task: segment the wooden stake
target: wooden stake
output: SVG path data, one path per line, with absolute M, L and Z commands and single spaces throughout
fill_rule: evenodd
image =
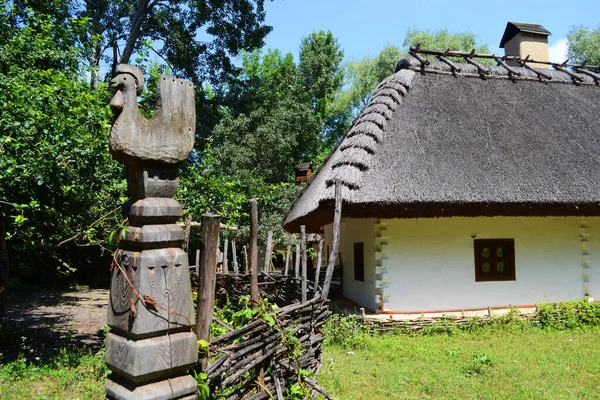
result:
M 339 249 L 341 216 L 342 208 L 342 190 L 340 181 L 336 179 L 335 186 L 335 205 L 333 225 L 333 234 L 331 251 L 328 262 L 325 279 L 323 287 L 322 298 L 327 300 L 328 296 L 335 264 Z
M 250 247 L 249 251 L 250 263 L 251 298 L 252 302 L 259 303 L 258 282 L 258 270 L 257 266 L 258 258 L 257 249 L 258 227 L 258 211 L 256 199 L 250 199 L 250 214 L 251 218 L 250 231 Z
M 314 285 L 314 293 L 317 293 L 319 285 L 320 279 L 320 272 L 322 261 L 322 254 L 324 242 L 324 241 L 323 237 L 319 240 L 319 244 L 317 256 L 317 262 L 315 274 Z
M 300 260 L 300 244 L 296 244 L 295 255 L 295 264 L 294 266 L 295 278 L 299 278 Z
M 290 259 L 291 246 L 289 245 L 287 246 L 285 263 L 284 272 L 284 276 L 288 276 L 288 271 Z
M 269 268 L 271 259 L 272 247 L 272 236 L 273 232 L 272 231 L 268 231 L 267 239 L 267 243 L 265 253 L 265 258 L 263 267 L 263 271 L 267 276 L 269 273 Z
M 200 257 L 200 249 L 197 249 L 196 251 L 195 268 L 195 272 L 197 277 L 199 277 L 199 273 Z
M 224 274 L 228 274 L 229 273 L 228 268 L 228 247 L 229 243 L 228 239 L 225 239 L 224 242 L 223 261 L 222 260 L 223 266 L 223 272 Z
M 245 275 L 248 275 L 249 273 L 249 264 L 248 257 L 247 246 L 245 245 L 244 244 L 243 249 L 245 265 Z
M 307 260 L 306 237 L 306 233 L 305 224 L 300 227 L 301 231 L 301 241 L 300 245 L 301 247 L 302 277 L 301 287 L 302 299 L 303 304 L 307 299 Z
M 185 224 L 184 237 L 185 237 L 183 246 L 183 250 L 187 252 L 189 248 L 190 235 L 190 231 L 192 219 L 192 215 L 191 213 L 186 217 Z
M 213 318 L 213 312 L 215 288 L 217 259 L 217 252 L 219 240 L 219 234 L 220 216 L 212 214 L 207 214 L 202 217 L 202 223 L 200 243 L 201 249 L 201 257 L 197 306 L 196 333 L 198 340 L 210 341 L 210 330 Z M 208 361 L 208 354 L 200 360 L 203 369 L 206 368 Z
M 236 276 L 239 273 L 238 268 L 237 253 L 236 248 L 236 244 L 235 240 L 232 240 L 231 243 L 232 251 L 233 267 L 233 271 Z

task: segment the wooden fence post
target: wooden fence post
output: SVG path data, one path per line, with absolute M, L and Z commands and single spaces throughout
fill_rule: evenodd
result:
M 328 262 L 325 279 L 323 287 L 322 298 L 327 300 L 328 296 L 335 264 L 339 250 L 340 232 L 340 227 L 342 207 L 342 190 L 340 181 L 336 179 L 335 186 L 335 205 L 333 225 L 333 234 L 331 251 Z
M 271 260 L 272 246 L 272 236 L 273 232 L 272 231 L 268 231 L 267 240 L 267 242 L 265 254 L 265 258 L 263 267 L 263 271 L 267 276 L 269 273 L 269 269 Z
M 245 245 L 244 244 L 243 249 L 245 265 L 245 275 L 248 275 L 249 273 L 249 262 L 248 257 L 247 246 Z
M 4 217 L 3 213 L 0 213 L 0 324 L 2 321 L 5 310 L 6 296 L 8 285 L 9 271 L 9 267 L 7 253 L 7 249 L 5 239 L 6 234 L 5 233 Z
M 223 261 L 223 272 L 224 274 L 228 274 L 229 273 L 228 268 L 228 248 L 229 242 L 228 244 L 228 239 L 225 239 L 224 242 Z
M 288 276 L 288 272 L 290 259 L 291 246 L 289 245 L 288 244 L 286 252 L 286 256 L 284 270 L 284 276 Z
M 238 266 L 237 255 L 236 244 L 235 240 L 232 240 L 231 243 L 232 250 L 233 268 L 234 275 L 238 275 L 239 271 L 238 270 Z
M 199 273 L 200 257 L 200 249 L 198 249 L 196 250 L 195 267 L 195 271 L 196 277 L 199 277 Z
M 300 251 L 300 244 L 296 244 L 295 253 L 295 262 L 294 266 L 295 278 L 299 278 L 299 277 L 300 271 L 299 273 L 300 265 L 300 260 L 301 256 Z
M 198 340 L 204 340 L 208 342 L 210 339 L 210 331 L 213 318 L 213 311 L 215 290 L 217 259 L 217 251 L 219 244 L 220 216 L 212 214 L 205 214 L 202 218 L 201 235 L 200 239 L 201 255 L 197 309 L 196 332 Z M 208 362 L 208 354 L 200 360 L 203 370 L 205 369 Z
M 137 96 L 143 89 L 144 76 L 140 69 L 131 65 L 119 64 L 116 69 L 113 84 L 119 90 L 111 102 L 116 119 L 111 129 L 110 150 L 113 157 L 127 167 L 129 193 L 132 199 L 124 208 L 130 226 L 120 242 L 120 247 L 114 254 L 107 318 L 107 324 L 111 329 L 106 338 L 105 363 L 112 373 L 105 379 L 105 392 L 108 399 L 130 400 L 150 397 L 154 399 L 197 398 L 197 382 L 187 371 L 196 365 L 198 358 L 198 343 L 193 329 L 194 311 L 187 253 L 183 249 L 185 242 L 185 231 L 174 222 L 183 215 L 182 207 L 174 198 L 179 181 L 179 166 L 192 151 L 195 134 L 195 105 L 193 83 L 172 77 L 163 77 L 157 81 L 157 91 L 164 101 L 156 104 L 170 118 L 146 120 L 138 109 Z
M 321 237 L 319 241 L 316 269 L 315 273 L 314 288 L 314 293 L 317 293 L 319 285 L 320 279 L 320 273 L 322 261 L 322 254 L 324 242 L 324 239 Z
M 302 271 L 301 294 L 303 303 L 307 300 L 307 259 L 306 236 L 306 232 L 305 225 L 303 225 L 299 228 L 301 228 L 301 253 Z
M 184 251 L 188 252 L 189 248 L 190 235 L 191 231 L 191 227 L 192 219 L 193 217 L 191 213 L 186 217 L 185 224 L 185 228 L 184 233 L 185 231 L 185 238 L 183 248 Z
M 258 269 L 257 265 L 258 261 L 257 247 L 258 231 L 258 208 L 256 199 L 250 199 L 250 214 L 251 218 L 250 231 L 250 247 L 249 251 L 250 263 L 250 271 L 251 293 L 251 299 L 256 305 L 259 301 L 258 284 Z

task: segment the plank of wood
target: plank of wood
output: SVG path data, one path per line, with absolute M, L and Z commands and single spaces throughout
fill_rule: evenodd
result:
M 263 267 L 263 271 L 267 276 L 269 273 L 269 268 L 271 260 L 272 246 L 272 237 L 273 233 L 272 231 L 268 231 L 267 236 L 267 243 L 265 251 L 265 258 Z
M 291 246 L 289 245 L 288 244 L 286 251 L 285 263 L 284 270 L 284 276 L 288 276 L 288 272 L 290 259 Z
M 300 261 L 301 257 L 300 252 L 300 243 L 296 244 L 295 253 L 295 262 L 294 266 L 295 278 L 299 278 L 300 272 L 299 274 L 300 265 Z
M 333 272 L 339 249 L 341 216 L 342 210 L 342 190 L 340 181 L 336 179 L 335 186 L 335 205 L 333 225 L 333 230 L 332 247 L 327 267 L 325 279 L 323 286 L 322 298 L 327 299 L 328 298 Z
M 224 247 L 222 263 L 223 267 L 223 272 L 224 274 L 228 274 L 229 273 L 228 266 L 228 247 L 229 243 L 228 239 L 225 239 L 224 242 Z
M 231 242 L 232 251 L 233 271 L 234 275 L 238 275 L 239 272 L 238 267 L 237 255 L 236 242 L 237 241 L 233 240 Z
M 247 245 L 246 247 L 244 244 L 243 249 L 245 264 L 245 275 L 248 275 L 249 273 L 249 263 L 248 258 Z
M 306 229 L 305 225 L 301 225 L 300 230 L 301 228 L 301 239 L 300 243 L 301 251 L 301 266 L 302 268 L 301 273 L 302 277 L 301 286 L 301 301 L 305 302 L 307 298 L 307 259 L 306 236 Z
M 317 261 L 315 274 L 314 285 L 314 291 L 315 295 L 318 291 L 320 278 L 320 273 L 322 261 L 322 255 L 324 243 L 324 239 L 321 237 L 319 241 L 317 257 Z
M 212 322 L 215 290 L 216 274 L 216 264 L 217 266 L 216 252 L 218 248 L 220 216 L 212 214 L 205 214 L 202 218 L 202 226 L 200 242 L 201 250 L 201 257 L 197 306 L 196 333 L 198 340 L 210 341 L 210 330 Z M 204 357 L 201 361 L 204 370 L 208 362 L 208 358 Z
M 251 218 L 250 231 L 250 245 L 249 254 L 250 260 L 251 300 L 256 303 L 259 303 L 258 280 L 258 269 L 257 265 L 258 261 L 258 250 L 257 246 L 258 234 L 258 208 L 256 199 L 250 199 L 250 214 Z

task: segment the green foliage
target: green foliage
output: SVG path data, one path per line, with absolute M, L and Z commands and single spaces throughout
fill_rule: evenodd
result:
M 33 398 L 37 399 L 46 398 L 60 399 L 71 398 L 101 399 L 105 397 L 103 382 L 108 372 L 104 359 L 104 350 L 94 353 L 69 346 L 69 333 L 66 334 L 64 346 L 52 353 L 41 357 L 28 357 L 33 350 L 29 345 L 30 340 L 26 337 L 21 338 L 20 352 L 14 361 L 3 363 L 0 355 L 0 397 L 7 399 L 22 398 Z
M 324 364 L 319 374 L 319 384 L 327 389 L 337 399 L 365 398 L 374 400 L 396 398 L 432 398 L 436 399 L 471 398 L 501 399 L 566 398 L 597 398 L 600 385 L 600 371 L 597 360 L 600 356 L 600 327 L 593 327 L 588 330 L 544 330 L 532 327 L 524 330 L 510 331 L 488 327 L 474 333 L 460 332 L 455 335 L 380 335 L 367 338 L 371 346 L 349 350 L 340 346 L 331 346 L 325 342 L 324 353 Z
M 198 392 L 200 400 L 209 400 L 210 398 L 210 389 L 208 385 L 207 383 L 206 385 L 206 380 L 209 376 L 205 373 L 201 372 L 197 372 L 194 370 L 192 370 L 193 375 L 198 385 Z
M 600 303 L 589 302 L 585 300 L 556 303 L 546 303 L 538 305 L 537 315 L 539 319 L 541 328 L 563 330 L 568 329 L 583 328 L 600 325 Z
M 357 319 L 351 316 L 344 316 L 337 314 L 332 314 L 324 325 L 325 341 L 326 345 L 331 346 L 340 346 L 344 348 L 352 348 L 350 349 L 364 348 L 368 346 L 367 338 L 369 335 L 365 326 L 360 323 Z
M 344 78 L 344 72 L 341 64 L 343 57 L 343 52 L 336 39 L 330 31 L 314 32 L 302 39 L 300 47 L 300 59 L 298 67 L 305 91 L 313 108 L 317 115 L 324 119 L 330 116 L 330 105 L 336 92 L 340 89 Z
M 600 26 L 594 30 L 581 26 L 571 28 L 567 35 L 568 45 L 568 52 L 567 54 L 570 61 L 574 63 L 581 63 L 586 62 L 591 65 L 600 65 Z
M 111 113 L 105 103 L 108 97 L 105 86 L 93 94 L 82 81 L 78 65 L 81 55 L 77 37 L 86 26 L 85 20 L 59 18 L 62 8 L 51 14 L 41 14 L 9 5 L 0 10 L 0 24 L 3 34 L 0 38 L 0 191 L 3 197 L 2 211 L 11 217 L 13 224 L 8 230 L 9 247 L 21 256 L 11 261 L 16 271 L 22 271 L 34 265 L 53 281 L 57 270 L 66 274 L 82 264 L 94 264 L 100 257 L 97 248 L 79 249 L 73 244 L 101 244 L 117 220 L 116 214 L 110 214 L 118 205 L 125 188 L 121 170 L 109 155 L 107 138 Z M 55 7 L 67 7 L 61 2 L 55 2 Z
M 465 375 L 470 377 L 479 375 L 485 373 L 486 369 L 493 366 L 492 360 L 488 356 L 484 354 L 474 355 L 470 363 L 463 367 Z
M 477 53 L 490 53 L 488 46 L 485 44 L 478 44 L 475 35 L 467 32 L 451 33 L 447 29 L 443 29 L 436 31 L 427 31 L 412 29 L 408 29 L 403 45 L 408 50 L 409 47 L 413 47 L 420 43 L 423 49 L 440 50 L 447 50 L 462 51 L 469 52 L 474 49 Z M 462 59 L 456 59 L 457 62 L 466 62 Z M 482 64 L 485 60 L 479 60 Z
M 396 65 L 402 56 L 402 52 L 397 46 L 389 45 L 384 48 L 374 57 L 365 57 L 358 61 L 348 62 L 344 65 L 347 70 L 347 88 L 337 96 L 335 103 L 335 107 L 339 113 L 345 113 L 346 117 L 355 117 L 360 110 L 369 103 L 371 99 L 371 95 L 376 86 L 384 79 L 393 73 Z M 342 134 L 345 132 L 338 132 Z

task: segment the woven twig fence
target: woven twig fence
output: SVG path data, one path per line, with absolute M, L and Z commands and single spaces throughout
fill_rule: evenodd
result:
M 475 326 L 482 326 L 494 323 L 508 322 L 510 318 L 515 318 L 536 325 L 540 324 L 540 317 L 536 314 L 528 314 L 518 313 L 510 316 L 506 315 L 479 316 L 467 317 L 442 317 L 424 318 L 405 320 L 390 320 L 356 316 L 357 320 L 370 331 L 382 333 L 401 332 L 418 332 L 427 329 L 432 329 L 441 331 L 457 327 Z
M 253 399 L 282 398 L 287 387 L 300 382 L 312 391 L 316 391 L 330 398 L 323 388 L 317 386 L 315 378 L 307 378 L 300 370 L 317 373 L 322 365 L 322 343 L 324 338 L 321 328 L 328 316 L 328 302 L 322 300 L 320 292 L 309 291 L 309 300 L 301 304 L 300 279 L 284 276 L 272 276 L 260 275 L 259 280 L 260 297 L 269 299 L 269 304 L 276 304 L 281 308 L 275 313 L 276 322 L 274 326 L 270 326 L 263 320 L 256 320 L 243 327 L 211 339 L 208 351 L 210 360 L 205 372 L 208 376 L 207 383 L 213 393 L 227 389 L 227 399 Z M 218 304 L 228 300 L 232 303 L 236 303 L 240 296 L 249 293 L 250 280 L 248 276 L 218 275 L 216 285 L 216 299 Z M 289 353 L 290 340 L 301 347 L 301 355 L 295 359 Z

